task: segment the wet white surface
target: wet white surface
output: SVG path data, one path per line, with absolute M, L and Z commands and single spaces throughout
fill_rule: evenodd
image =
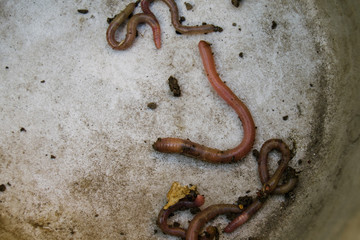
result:
M 290 165 L 299 170 L 308 171 L 313 165 L 307 162 L 309 144 L 313 142 L 312 133 L 316 130 L 319 114 L 324 96 L 324 77 L 332 65 L 324 60 L 327 54 L 328 40 L 316 24 L 309 24 L 318 16 L 316 5 L 310 2 L 256 1 L 244 1 L 240 8 L 233 7 L 229 1 L 200 0 L 191 2 L 195 7 L 190 11 L 185 10 L 184 1 L 177 1 L 182 16 L 186 18 L 185 24 L 213 23 L 224 28 L 223 32 L 204 35 L 177 35 L 171 24 L 167 5 L 157 0 L 151 7 L 162 27 L 162 48 L 157 51 L 152 40 L 152 32 L 149 26 L 138 27 L 139 35 L 131 48 L 125 51 L 114 51 L 107 44 L 105 37 L 107 19 L 123 9 L 129 1 L 109 1 L 100 2 L 85 1 L 63 2 L 43 2 L 1 1 L 0 52 L 0 113 L 0 183 L 8 184 L 5 192 L 0 193 L 1 227 L 0 236 L 11 239 L 176 239 L 155 231 L 157 213 L 166 202 L 166 194 L 174 180 L 184 184 L 196 184 L 200 193 L 206 196 L 205 206 L 217 203 L 233 203 L 248 190 L 253 197 L 260 186 L 255 158 L 250 154 L 240 163 L 225 165 L 213 165 L 183 156 L 156 153 L 150 145 L 159 137 L 174 137 L 187 138 L 205 145 L 222 149 L 232 148 L 242 140 L 242 128 L 236 114 L 214 91 L 206 79 L 197 46 L 201 39 L 211 43 L 220 76 L 239 98 L 245 102 L 253 115 L 257 130 L 254 148 L 259 149 L 263 142 L 271 138 L 281 138 L 293 148 L 296 142 L 296 155 Z M 278 196 L 272 198 L 251 221 L 233 234 L 221 234 L 222 239 L 240 239 L 259 236 L 268 239 L 259 229 L 265 228 L 268 221 L 279 221 L 277 212 L 285 198 Z M 179 98 L 172 97 L 166 80 L 172 75 L 178 79 L 183 95 Z M 213 223 L 222 229 L 227 222 L 221 216 Z M 177 220 L 185 225 L 191 215 L 184 213 Z M 151 111 L 146 105 L 155 101 L 159 107 Z M 88 14 L 79 14 L 76 9 L 89 9 Z M 277 27 L 272 29 L 273 21 L 277 22 Z M 303 158 L 302 165 L 297 164 Z

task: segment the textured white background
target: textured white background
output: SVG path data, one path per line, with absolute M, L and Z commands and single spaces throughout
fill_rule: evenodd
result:
M 156 216 L 166 200 L 166 194 L 174 180 L 184 185 L 196 184 L 200 193 L 206 196 L 205 206 L 217 203 L 233 203 L 248 190 L 253 197 L 260 186 L 255 158 L 250 154 L 240 163 L 225 165 L 213 165 L 182 156 L 156 153 L 150 145 L 159 137 L 174 137 L 187 138 L 208 146 L 226 149 L 236 146 L 242 139 L 242 128 L 236 114 L 212 89 L 205 76 L 197 46 L 200 40 L 211 42 L 219 75 L 239 98 L 244 101 L 252 113 L 257 129 L 254 148 L 259 149 L 262 143 L 271 138 L 281 138 L 293 148 L 296 141 L 297 154 L 290 164 L 298 170 L 307 169 L 306 159 L 300 167 L 296 162 L 304 157 L 313 123 L 314 108 L 319 92 L 319 71 L 326 67 L 318 54 L 324 44 L 321 31 L 314 33 L 309 23 L 317 14 L 316 8 L 306 1 L 246 1 L 237 9 L 228 1 L 213 1 L 207 0 L 187 1 L 195 7 L 190 11 L 186 11 L 183 0 L 178 0 L 180 15 L 186 18 L 185 24 L 211 23 L 223 27 L 223 32 L 204 35 L 177 35 L 170 22 L 170 16 L 167 6 L 159 0 L 150 6 L 162 26 L 162 48 L 157 50 L 153 44 L 151 27 L 143 25 L 138 28 L 139 34 L 131 48 L 125 51 L 114 51 L 106 44 L 105 33 L 108 25 L 106 19 L 121 11 L 129 1 L 1 1 L 0 50 L 0 183 L 10 183 L 5 192 L 0 194 L 1 224 L 18 239 L 174 239 L 159 232 L 154 235 Z M 274 212 L 280 209 L 283 197 L 272 197 L 261 211 L 247 224 L 232 234 L 222 234 L 222 240 L 255 236 Z M 182 92 L 181 98 L 172 97 L 166 81 L 172 75 L 178 79 Z M 221 216 L 213 223 L 221 228 L 227 223 Z M 185 225 L 190 216 L 186 213 L 176 219 Z M 154 111 L 147 108 L 148 102 L 155 102 L 159 105 Z M 76 11 L 84 7 L 90 12 L 84 15 Z M 272 21 L 277 21 L 277 29 L 271 29 Z M 285 122 L 282 116 L 289 116 Z M 119 38 L 125 33 L 122 29 Z

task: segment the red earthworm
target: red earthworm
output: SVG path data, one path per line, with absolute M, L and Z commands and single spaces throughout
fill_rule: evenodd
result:
M 171 235 L 180 237 L 185 238 L 186 234 L 186 230 L 180 227 L 172 227 L 167 224 L 167 221 L 170 214 L 178 210 L 183 209 L 187 209 L 197 207 L 199 207 L 203 205 L 205 201 L 204 196 L 200 195 L 197 195 L 194 201 L 183 199 L 185 200 L 180 200 L 179 202 L 174 205 L 171 206 L 167 209 L 161 209 L 161 210 L 158 216 L 157 223 L 157 224 L 162 231 L 163 233 Z
M 262 189 L 266 192 L 271 192 L 277 194 L 282 194 L 287 192 L 294 188 L 297 182 L 297 177 L 292 177 L 286 184 L 278 186 L 278 183 L 283 173 L 287 167 L 289 160 L 290 162 L 291 155 L 290 151 L 287 145 L 280 139 L 270 139 L 263 144 L 260 151 L 259 155 L 258 164 L 258 169 L 261 182 L 266 189 Z M 269 177 L 269 173 L 267 164 L 268 160 L 268 155 L 273 149 L 280 151 L 282 155 L 281 161 L 279 166 L 271 178 Z
M 223 30 L 219 27 L 213 25 L 207 24 L 199 26 L 185 26 L 180 23 L 179 13 L 177 5 L 175 1 L 173 0 L 161 0 L 169 7 L 171 14 L 171 21 L 175 29 L 179 32 L 183 34 L 199 34 L 212 32 L 217 31 L 221 31 Z M 141 3 L 141 7 L 144 13 L 154 15 L 151 11 L 150 8 L 149 4 L 155 0 L 142 0 Z
M 186 233 L 186 240 L 197 240 L 201 229 L 205 224 L 217 216 L 222 214 L 233 213 L 241 213 L 242 211 L 239 207 L 239 206 L 231 204 L 215 204 L 217 205 L 212 205 L 206 208 L 197 214 L 191 221 L 189 225 L 188 229 Z
M 148 15 L 143 13 L 137 14 L 131 17 L 127 25 L 127 31 L 125 39 L 119 43 L 115 38 L 115 32 L 119 27 L 129 16 L 134 10 L 136 3 L 129 3 L 123 11 L 118 14 L 110 23 L 106 33 L 106 38 L 109 44 L 113 49 L 118 50 L 124 50 L 130 47 L 133 43 L 135 39 L 137 30 L 136 29 L 138 24 L 142 23 L 146 23 L 150 25 L 152 29 L 155 46 L 159 49 L 161 46 L 161 37 L 160 26 L 156 18 L 152 15 Z
M 237 217 L 225 227 L 224 232 L 230 233 L 237 229 L 238 227 L 246 222 L 262 207 L 263 203 L 259 198 L 256 198 L 254 202 L 248 207 Z
M 166 153 L 178 153 L 200 159 L 212 163 L 226 163 L 238 161 L 242 158 L 251 150 L 255 137 L 255 125 L 251 114 L 246 106 L 225 84 L 220 78 L 216 70 L 213 55 L 209 43 L 200 40 L 199 45 L 200 53 L 207 77 L 212 86 L 218 94 L 221 97 L 236 111 L 243 125 L 244 133 L 243 139 L 239 145 L 232 149 L 222 151 L 217 149 L 211 148 L 186 140 L 175 138 L 160 138 L 153 144 L 153 148 L 158 151 Z

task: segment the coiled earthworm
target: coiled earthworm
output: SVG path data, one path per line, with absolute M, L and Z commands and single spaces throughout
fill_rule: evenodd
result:
M 212 205 L 206 208 L 197 214 L 191 221 L 189 225 L 188 229 L 186 233 L 186 240 L 197 240 L 201 229 L 205 224 L 217 216 L 222 214 L 233 213 L 241 213 L 242 211 L 239 207 L 239 206 L 231 204 L 215 204 L 217 205 Z
M 277 186 L 273 192 L 275 194 L 284 194 L 289 192 L 294 189 L 298 182 L 298 178 L 296 175 L 295 170 L 289 167 L 287 167 L 293 170 L 289 175 L 290 175 L 288 179 L 286 179 L 286 183 L 281 185 L 277 185 Z M 284 171 L 287 172 L 287 170 Z
M 124 50 L 130 47 L 133 43 L 135 39 L 137 30 L 136 29 L 139 23 L 146 23 L 150 25 L 152 29 L 155 46 L 159 49 L 161 46 L 161 37 L 160 26 L 156 18 L 152 15 L 141 13 L 135 15 L 131 17 L 127 25 L 127 31 L 125 39 L 119 43 L 115 38 L 115 32 L 119 27 L 129 16 L 133 12 L 135 7 L 136 7 L 136 3 L 129 3 L 123 11 L 116 15 L 116 16 L 110 23 L 106 33 L 106 38 L 109 44 L 113 49 L 118 50 Z
M 266 200 L 269 195 L 273 193 L 286 193 L 292 190 L 296 185 L 297 181 L 296 177 L 291 178 L 288 183 L 277 187 L 277 185 L 290 160 L 290 151 L 288 147 L 282 140 L 278 139 L 270 139 L 263 144 L 261 148 L 258 163 L 260 179 L 263 184 L 263 186 L 259 193 L 256 199 L 243 213 L 236 217 L 233 221 L 228 224 L 224 230 L 224 232 L 230 233 L 243 224 L 253 216 L 262 206 Z M 267 166 L 268 153 L 274 149 L 279 150 L 282 154 L 282 158 L 280 164 L 272 177 L 269 177 Z
M 258 164 L 258 169 L 261 182 L 266 189 L 263 189 L 263 191 L 278 194 L 283 194 L 294 188 L 297 182 L 297 177 L 292 177 L 286 184 L 278 186 L 278 183 L 283 173 L 287 167 L 289 160 L 290 162 L 291 155 L 290 151 L 287 145 L 280 139 L 270 139 L 263 144 L 260 151 L 259 155 Z M 267 163 L 268 161 L 268 154 L 273 150 L 277 150 L 281 152 L 281 159 L 280 164 L 275 172 L 270 179 L 269 174 Z
M 212 86 L 218 94 L 221 97 L 236 111 L 242 123 L 244 131 L 244 137 L 239 145 L 232 149 L 222 151 L 217 149 L 211 148 L 186 140 L 175 138 L 160 138 L 153 144 L 153 148 L 159 152 L 170 153 L 178 153 L 200 159 L 212 163 L 226 163 L 238 161 L 242 158 L 251 150 L 255 137 L 255 125 L 251 114 L 246 106 L 225 84 L 220 78 L 216 70 L 213 55 L 211 49 L 210 44 L 204 41 L 200 41 L 198 45 L 205 71 L 207 75 L 208 79 Z
M 162 231 L 163 233 L 171 235 L 180 237 L 185 238 L 186 234 L 186 230 L 180 227 L 172 227 L 168 225 L 167 221 L 170 214 L 181 209 L 181 210 L 186 209 L 197 207 L 199 207 L 203 205 L 205 201 L 204 196 L 200 195 L 197 195 L 195 199 L 192 201 L 187 199 L 181 200 L 177 203 L 166 209 L 162 208 L 158 216 L 157 223 L 157 224 Z
M 179 20 L 180 20 L 178 8 L 176 2 L 173 0 L 161 0 L 169 7 L 171 14 L 171 21 L 175 29 L 179 32 L 183 34 L 199 34 L 212 32 L 217 31 L 222 31 L 222 29 L 213 25 L 208 24 L 197 26 L 185 26 L 181 24 Z M 153 15 L 155 17 L 153 13 L 151 12 L 149 4 L 155 0 L 142 0 L 141 3 L 141 7 L 144 13 Z

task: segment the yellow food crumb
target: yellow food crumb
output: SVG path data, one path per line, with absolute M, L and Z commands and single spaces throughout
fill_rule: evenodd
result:
M 239 206 L 240 209 L 243 209 L 244 207 L 241 203 Z
M 181 199 L 183 198 L 190 193 L 191 190 L 196 191 L 196 186 L 193 186 L 189 188 L 188 186 L 181 186 L 178 182 L 174 182 L 171 187 L 168 193 L 167 194 L 167 198 L 168 202 L 164 207 L 164 209 L 167 209 L 171 206 L 177 203 Z

